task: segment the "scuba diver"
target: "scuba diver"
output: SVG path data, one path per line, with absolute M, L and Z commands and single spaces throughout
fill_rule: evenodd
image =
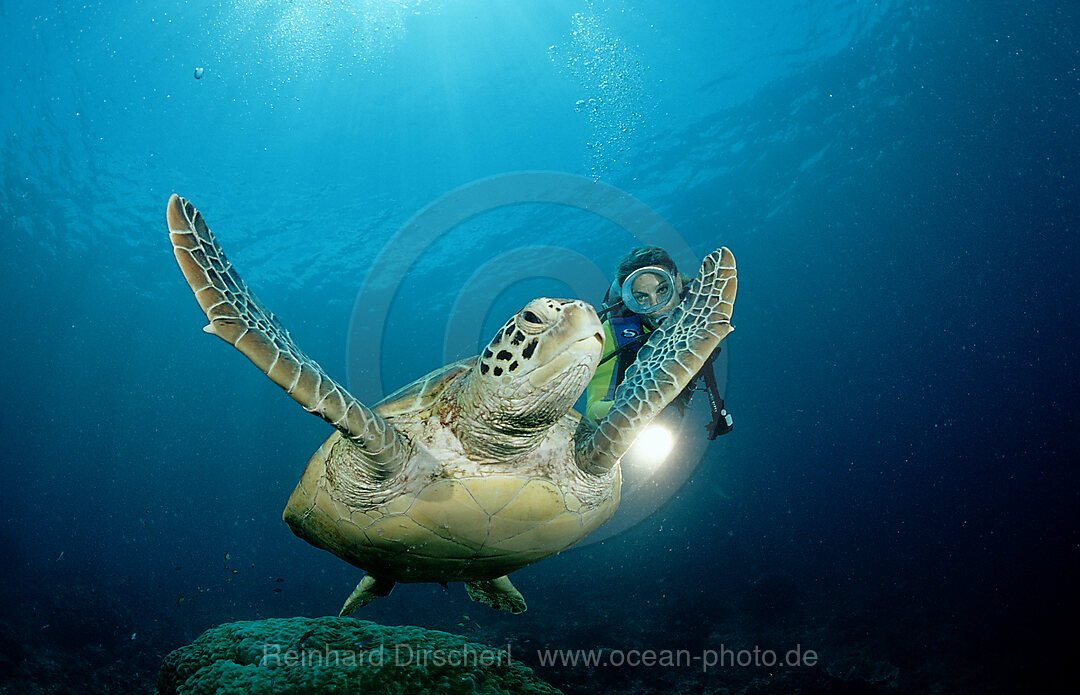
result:
M 654 246 L 632 248 L 618 263 L 614 281 L 606 294 L 600 312 L 605 337 L 604 353 L 593 377 L 586 389 L 586 417 L 596 423 L 603 418 L 612 406 L 616 389 L 622 382 L 627 370 L 636 358 L 638 350 L 647 340 L 649 334 L 659 326 L 679 303 L 691 280 L 679 272 L 672 258 L 664 249 Z M 672 403 L 681 413 L 696 390 L 703 390 L 708 394 L 712 417 L 706 428 L 709 441 L 733 430 L 733 422 L 718 388 L 713 364 L 723 347 L 719 345 L 696 376 Z

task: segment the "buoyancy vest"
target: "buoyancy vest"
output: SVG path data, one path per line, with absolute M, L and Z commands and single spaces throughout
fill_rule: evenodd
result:
M 617 364 L 614 377 L 609 384 L 605 400 L 613 400 L 615 391 L 624 378 L 626 370 L 635 361 L 640 343 L 636 346 L 624 347 L 639 340 L 642 336 L 652 331 L 644 327 L 640 316 L 636 314 L 631 314 L 627 316 L 612 316 L 609 320 L 612 335 L 616 342 L 615 350 L 621 350 L 617 357 Z

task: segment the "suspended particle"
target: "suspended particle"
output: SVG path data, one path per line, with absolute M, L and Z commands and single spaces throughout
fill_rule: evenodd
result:
M 198 80 L 202 78 L 204 73 L 204 67 L 196 67 L 194 70 L 194 78 Z

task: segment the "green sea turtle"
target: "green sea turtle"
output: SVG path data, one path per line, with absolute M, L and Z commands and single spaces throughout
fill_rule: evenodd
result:
M 371 408 L 362 405 L 298 348 L 280 322 L 253 296 L 192 204 L 173 194 L 167 205 L 167 221 L 175 257 L 210 324 L 203 329 L 231 343 L 304 407 L 337 428 L 312 457 L 283 514 L 294 534 L 367 572 L 342 608 L 342 616 L 391 591 L 395 582 L 464 582 L 470 598 L 518 614 L 526 603 L 505 575 L 570 547 L 612 517 L 620 497 L 620 458 L 650 421 L 686 386 L 721 340 L 728 335 L 737 282 L 733 255 L 724 247 L 707 256 L 683 301 L 641 350 L 617 392 L 615 406 L 594 426 L 571 408 L 593 375 L 604 343 L 596 311 L 583 301 L 535 298 L 504 324 L 480 356 L 450 364 L 412 383 Z

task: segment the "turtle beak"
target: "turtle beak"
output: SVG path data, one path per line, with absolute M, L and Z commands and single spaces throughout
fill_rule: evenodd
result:
M 586 365 L 594 369 L 603 351 L 604 337 L 599 331 L 574 341 L 555 356 L 532 371 L 529 375 L 530 381 L 535 387 L 546 383 L 560 373 L 566 372 L 579 365 Z

